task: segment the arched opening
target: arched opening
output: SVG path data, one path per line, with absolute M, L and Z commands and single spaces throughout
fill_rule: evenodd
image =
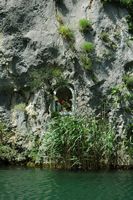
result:
M 73 112 L 74 112 L 75 108 L 75 97 L 74 92 L 72 88 L 67 86 L 62 86 L 58 87 L 56 90 L 55 88 L 54 95 L 54 112 L 57 112 L 61 114 L 69 114 Z

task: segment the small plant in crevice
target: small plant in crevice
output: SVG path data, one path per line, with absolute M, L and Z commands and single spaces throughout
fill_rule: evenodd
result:
M 92 59 L 86 55 L 81 55 L 80 58 L 81 61 L 85 70 L 93 71 L 92 70 Z
M 56 19 L 60 25 L 63 25 L 64 23 L 62 18 L 58 13 L 56 16 Z
M 94 50 L 94 44 L 90 42 L 84 42 L 81 46 L 82 51 L 86 53 L 92 53 Z
M 133 75 L 125 75 L 124 78 L 124 80 L 126 84 L 129 89 L 133 89 Z
M 20 111 L 24 112 L 26 107 L 26 104 L 24 103 L 18 103 L 20 104 L 16 104 L 13 109 L 15 111 Z
M 110 41 L 109 34 L 106 32 L 101 32 L 100 36 L 101 40 L 102 40 L 106 43 L 109 43 Z
M 80 31 L 85 33 L 89 31 L 91 29 L 92 25 L 91 21 L 86 19 L 80 19 L 79 22 L 79 29 Z
M 90 56 L 86 54 L 81 54 L 80 57 L 81 66 L 84 67 L 82 68 L 86 70 L 86 73 L 87 71 L 90 76 L 91 74 L 91 78 L 94 83 L 97 83 L 98 81 L 98 79 L 94 72 L 93 67 L 93 61 L 92 56 Z
M 101 32 L 100 37 L 100 38 L 104 43 L 106 46 L 114 50 L 116 50 L 117 46 L 115 42 L 111 40 L 108 33 L 104 31 L 105 32 Z
M 74 42 L 74 33 L 73 32 L 68 26 L 64 25 L 60 25 L 60 28 L 59 26 L 58 30 L 61 35 L 65 40 L 73 42 L 72 41 Z
M 82 66 L 85 70 L 89 72 L 89 74 L 91 74 L 92 79 L 96 79 L 94 78 L 95 76 L 93 70 L 93 61 L 94 57 L 93 59 L 94 55 L 93 56 L 94 48 L 94 44 L 90 42 L 86 42 L 86 41 L 81 45 L 81 49 L 82 51 L 80 56 L 80 60 L 82 64 Z
M 126 84 L 124 83 L 117 85 L 111 88 L 111 91 L 108 93 L 111 94 L 110 99 L 108 102 L 110 103 L 110 105 L 114 110 L 121 109 L 121 112 L 126 114 L 132 115 L 133 113 L 132 102 L 133 104 L 133 96 L 130 90 L 128 89 Z
M 35 71 L 35 69 L 29 73 L 29 79 L 28 84 L 31 88 L 32 89 L 37 89 L 43 87 L 44 85 L 45 84 L 50 86 L 51 84 L 51 82 L 54 78 L 57 81 L 62 78 L 63 78 L 63 76 L 62 69 L 59 67 L 55 66 L 51 66 L 49 67 L 37 69 Z
M 51 74 L 54 78 L 58 78 L 62 76 L 62 72 L 60 68 L 53 68 L 51 72 Z
M 128 15 L 126 19 L 127 19 L 128 27 L 129 32 L 132 33 L 133 33 L 133 15 L 129 14 L 131 15 Z

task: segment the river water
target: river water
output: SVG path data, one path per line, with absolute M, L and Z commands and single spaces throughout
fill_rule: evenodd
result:
M 108 171 L 86 172 L 69 172 L 49 170 L 39 169 L 12 168 L 0 168 L 0 200 L 133 200 L 133 171 Z

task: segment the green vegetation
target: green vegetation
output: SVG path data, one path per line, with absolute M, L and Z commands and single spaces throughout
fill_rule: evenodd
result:
M 53 68 L 52 72 L 51 70 L 51 75 L 54 77 L 58 78 L 61 77 L 62 73 L 60 68 Z
M 85 55 L 82 55 L 80 58 L 81 61 L 83 65 L 84 69 L 91 71 L 92 69 L 92 59 Z
M 84 19 L 80 19 L 79 22 L 79 30 L 82 32 L 86 32 L 90 29 L 92 25 L 90 20 Z
M 94 44 L 90 42 L 85 42 L 81 45 L 81 49 L 82 51 L 80 56 L 80 60 L 84 69 L 89 71 L 92 73 L 90 74 L 94 74 L 92 72 L 92 68 L 93 64 L 92 57 L 93 54 L 92 54 L 94 50 Z
M 25 110 L 26 104 L 24 103 L 18 103 L 20 104 L 16 104 L 13 109 L 13 110 L 17 111 L 21 111 L 24 112 Z
M 55 118 L 49 126 L 49 128 L 45 135 L 44 142 L 43 140 L 45 151 L 45 157 L 46 161 L 49 165 L 53 167 L 69 169 L 73 169 L 77 168 L 82 169 L 96 168 L 104 164 L 109 165 L 113 162 L 113 157 L 115 153 L 115 133 L 111 127 L 107 122 L 106 125 L 103 121 L 94 119 L 87 120 L 82 118 L 66 116 L 67 117 L 61 117 Z
M 59 29 L 58 30 L 60 34 L 61 34 L 63 38 L 69 41 L 74 41 L 74 33 L 73 32 L 68 26 L 64 25 L 60 25 Z
M 62 73 L 62 69 L 56 66 L 52 66 L 50 67 L 46 67 L 34 70 L 29 73 L 29 80 L 28 85 L 29 85 L 31 89 L 35 89 L 40 88 L 44 86 L 44 83 L 50 85 L 51 85 L 51 82 L 54 78 L 57 82 L 63 79 Z
M 103 41 L 106 46 L 114 50 L 118 47 L 117 46 L 114 41 L 112 41 L 109 37 L 109 33 L 108 33 L 104 31 L 102 33 L 101 31 L 100 37 L 102 41 Z M 115 36 L 116 38 L 116 33 Z
M 107 103 L 110 103 L 110 106 L 108 106 L 113 108 L 111 109 L 116 109 L 121 108 L 121 111 L 126 114 L 128 113 L 128 114 L 132 115 L 133 113 L 132 100 L 133 102 L 133 96 L 129 89 L 127 88 L 127 84 L 123 83 L 123 84 L 118 85 L 112 88 L 110 94 L 111 92 L 111 99 L 107 101 L 109 102 Z
M 133 89 L 133 75 L 126 75 L 124 78 L 124 80 L 128 88 Z
M 106 43 L 109 43 L 110 41 L 109 34 L 107 32 L 103 32 L 100 34 L 100 38 Z
M 7 145 L 7 140 L 4 138 L 9 137 L 9 134 L 6 130 L 7 128 L 5 124 L 1 122 L 0 123 L 0 160 L 7 161 L 9 161 L 10 162 L 13 156 L 14 158 L 15 154 L 15 150 L 14 152 L 13 147 L 12 149 L 8 143 Z
M 117 135 L 115 130 L 106 118 L 97 118 L 92 117 L 86 118 L 79 116 L 59 116 L 52 119 L 47 128 L 47 130 L 44 134 L 44 136 L 36 134 L 16 135 L 13 133 L 4 134 L 6 133 L 2 126 L 0 133 L 0 160 L 5 161 L 12 163 L 19 163 L 17 162 L 25 163 L 29 166 L 41 166 L 53 168 L 70 169 L 80 169 L 85 170 L 92 169 L 96 169 L 104 167 L 114 167 L 126 165 L 128 168 L 129 163 L 132 158 L 133 154 L 132 147 L 133 149 L 132 137 L 131 135 L 129 140 L 125 134 L 121 135 Z M 27 148 L 21 146 L 20 142 L 24 141 Z
M 121 2 L 122 4 L 127 6 L 128 7 L 132 6 L 133 4 L 133 0 L 120 0 L 120 4 Z
M 3 134 L 5 132 L 5 128 L 6 128 L 4 123 L 0 122 L 0 134 Z
M 81 48 L 83 51 L 84 52 L 89 53 L 93 52 L 94 48 L 94 44 L 90 42 L 84 42 L 81 47 Z
M 104 166 L 117 166 L 118 163 L 125 164 L 125 156 L 127 159 L 127 155 L 129 155 L 129 150 L 133 144 L 129 144 L 127 139 L 125 135 L 118 138 L 115 131 L 106 119 L 100 119 L 90 118 L 90 119 L 78 117 L 70 116 L 65 117 L 59 117 L 54 119 L 50 124 L 48 130 L 45 135 L 43 142 L 43 149 L 46 149 L 43 153 L 45 161 L 49 167 L 61 168 L 70 169 L 84 169 L 84 170 L 93 168 L 100 168 Z M 116 154 L 120 151 L 123 153 L 120 155 Z
M 128 15 L 126 19 L 127 19 L 128 26 L 129 32 L 133 33 L 133 16 L 132 15 Z

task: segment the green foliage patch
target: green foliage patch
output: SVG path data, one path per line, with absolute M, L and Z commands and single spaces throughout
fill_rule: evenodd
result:
M 18 103 L 20 104 L 16 104 L 13 109 L 13 110 L 17 111 L 21 111 L 24 112 L 25 110 L 26 104 L 24 103 Z
M 79 29 L 81 32 L 85 32 L 89 31 L 92 25 L 91 21 L 86 19 L 80 19 L 79 22 Z
M 133 89 L 133 75 L 126 75 L 124 78 L 124 80 L 128 88 Z
M 60 34 L 61 34 L 63 38 L 69 41 L 74 41 L 74 33 L 73 32 L 68 26 L 64 25 L 60 25 L 59 29 L 58 30 Z
M 0 160 L 7 161 L 11 163 L 15 163 L 19 162 L 23 163 L 27 163 L 28 166 L 34 166 L 36 165 L 53 168 L 70 169 L 80 169 L 85 170 L 92 169 L 96 169 L 104 167 L 117 167 L 117 165 L 124 165 L 128 164 L 133 155 L 132 148 L 133 148 L 132 139 L 129 141 L 125 134 L 121 136 L 117 135 L 115 130 L 106 118 L 99 118 L 97 119 L 93 117 L 69 116 L 59 116 L 54 118 L 50 121 L 46 131 L 44 135 L 32 134 L 28 134 L 24 136 L 16 135 L 4 134 L 0 140 Z M 11 141 L 12 135 L 15 140 Z M 21 146 L 24 141 L 25 147 Z
M 84 69 L 91 71 L 92 69 L 92 59 L 89 57 L 85 55 L 81 55 L 80 59 L 83 65 Z
M 94 44 L 90 42 L 85 42 L 81 45 L 81 50 L 82 48 L 83 52 L 89 53 L 93 52 L 94 48 Z
M 107 32 L 102 32 L 100 35 L 100 37 L 104 42 L 109 43 L 110 42 L 109 35 Z
M 61 166 L 61 168 L 70 169 L 76 168 L 87 169 L 92 167 L 96 168 L 101 165 L 108 164 L 110 165 L 113 160 L 112 159 L 115 153 L 115 133 L 111 126 L 107 122 L 106 124 L 101 120 L 91 119 L 89 120 L 82 118 L 71 116 L 64 117 L 60 117 L 56 118 L 50 123 L 49 128 L 45 135 L 43 143 L 45 151 L 45 159 L 47 159 L 47 163 L 52 166 L 55 165 L 55 167 Z
M 49 66 L 47 67 L 42 68 L 44 67 L 42 67 L 38 69 L 35 69 L 29 73 L 29 77 L 28 84 L 29 85 L 31 89 L 37 89 L 43 87 L 45 83 L 46 84 L 51 85 L 51 81 L 54 79 L 56 79 L 56 81 L 58 81 L 62 79 L 63 79 L 63 75 L 62 70 L 60 67 L 54 66 Z
M 121 2 L 122 4 L 128 6 L 126 7 L 131 7 L 129 6 L 133 5 L 133 0 L 120 0 L 120 4 Z
M 99 168 L 105 166 L 117 166 L 118 163 L 123 165 L 127 162 L 126 160 L 129 155 L 129 150 L 133 145 L 128 141 L 126 136 L 124 135 L 118 138 L 116 132 L 112 127 L 108 120 L 91 118 L 90 119 L 78 117 L 70 116 L 65 117 L 58 117 L 53 120 L 50 124 L 48 130 L 45 135 L 43 143 L 43 149 L 45 149 L 44 154 L 44 159 L 48 166 L 57 168 L 74 169 L 84 169 L 84 170 L 93 168 Z M 117 155 L 121 150 L 122 154 Z

